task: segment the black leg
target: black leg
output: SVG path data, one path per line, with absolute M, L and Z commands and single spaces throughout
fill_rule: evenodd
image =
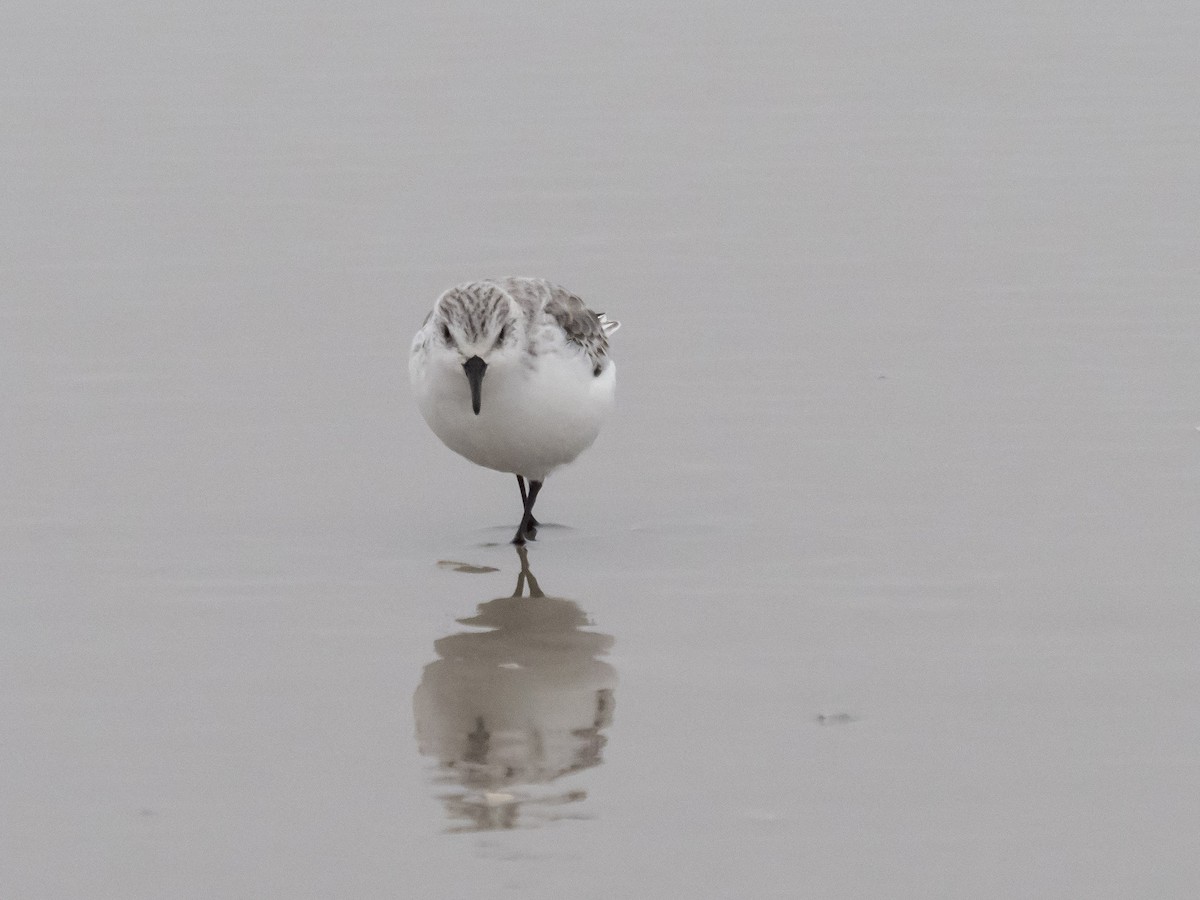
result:
M 526 500 L 522 519 L 516 534 L 513 539 L 512 543 L 522 545 L 528 540 L 536 539 L 536 522 L 533 518 L 532 513 L 534 504 L 542 486 L 542 482 L 531 479 Z
M 523 509 L 529 505 L 527 495 L 525 480 L 521 475 L 517 475 L 516 477 L 518 481 Z M 535 518 L 531 518 L 530 522 L 535 530 L 540 523 Z

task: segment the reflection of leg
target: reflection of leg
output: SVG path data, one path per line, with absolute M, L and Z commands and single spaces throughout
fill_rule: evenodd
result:
M 524 477 L 518 474 L 516 477 L 518 481 L 522 502 L 523 509 L 528 505 L 527 492 Z M 533 527 L 536 528 L 540 523 L 535 519 L 531 519 Z
M 512 597 L 523 597 L 527 578 L 530 577 L 527 549 L 522 545 L 517 545 L 516 549 L 517 551 L 520 564 L 520 570 L 518 574 L 516 588 Z
M 539 598 L 545 596 L 541 590 L 536 580 L 531 571 L 526 573 L 529 586 L 529 596 L 532 598 Z
M 513 539 L 512 543 L 522 545 L 528 540 L 536 539 L 536 523 L 533 518 L 532 511 L 538 495 L 542 486 L 542 482 L 530 479 L 529 488 L 522 519 L 516 534 Z
M 516 588 L 513 597 L 523 597 L 527 584 L 530 597 L 543 597 L 544 595 L 530 569 L 528 558 L 528 551 L 524 545 L 517 545 L 516 549 L 520 563 L 520 571 L 518 575 Z

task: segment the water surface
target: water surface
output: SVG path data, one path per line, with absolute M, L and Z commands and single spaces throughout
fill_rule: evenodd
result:
M 954 12 L 937 5 L 611 4 L 590 10 L 463 2 L 422 10 L 384 3 L 95 7 L 21 2 L 0 27 L 0 192 L 0 562 L 6 576 L 0 604 L 0 893 L 14 897 L 798 897 L 1191 897 L 1200 878 L 1198 659 L 1200 228 L 1198 13 L 1186 3 L 998 5 Z M 441 289 L 472 276 L 549 276 L 624 323 L 614 340 L 620 408 L 593 450 L 546 484 L 527 570 L 506 540 L 520 515 L 513 479 L 469 466 L 428 434 L 407 392 L 408 341 Z

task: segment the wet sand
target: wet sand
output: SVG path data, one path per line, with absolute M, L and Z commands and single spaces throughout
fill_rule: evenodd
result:
M 3 97 L 0 305 L 0 561 L 7 576 L 0 607 L 0 895 L 25 898 L 292 897 L 1190 897 L 1200 877 L 1197 555 L 1200 341 L 1197 13 L 1183 4 L 971 11 L 764 7 L 755 13 L 671 4 L 573 12 L 459 3 L 420 13 L 379 5 L 57 13 L 26 3 L 0 37 L 12 77 Z M 506 541 L 520 515 L 514 479 L 460 461 L 427 431 L 407 392 L 407 343 L 440 290 L 465 278 L 512 273 L 557 279 L 617 320 L 618 410 L 593 449 L 547 482 L 526 564 Z

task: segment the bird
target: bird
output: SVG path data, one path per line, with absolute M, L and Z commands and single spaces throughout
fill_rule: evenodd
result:
M 589 309 L 583 300 L 560 285 L 539 278 L 507 277 L 465 282 L 442 292 L 413 339 L 408 366 L 416 403 L 429 428 L 450 449 L 479 466 L 516 475 L 522 503 L 522 518 L 512 542 L 519 546 L 536 539 L 538 523 L 532 512 L 546 477 L 591 446 L 614 405 L 616 368 L 609 354 L 609 338 L 621 324 Z

